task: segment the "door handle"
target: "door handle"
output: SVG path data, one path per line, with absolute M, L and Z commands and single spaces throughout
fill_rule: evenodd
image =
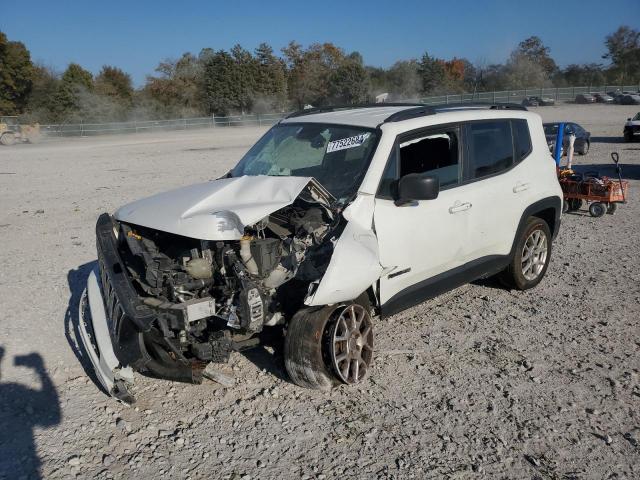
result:
M 518 182 L 513 188 L 513 193 L 516 193 L 527 190 L 529 187 L 530 186 L 529 183 L 522 183 Z
M 471 208 L 472 204 L 468 202 L 464 202 L 466 203 L 455 204 L 448 209 L 449 213 L 452 214 L 467 210 Z

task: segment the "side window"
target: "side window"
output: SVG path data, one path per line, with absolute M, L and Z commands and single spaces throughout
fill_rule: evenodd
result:
M 403 176 L 414 173 L 427 173 L 438 176 L 441 189 L 457 185 L 460 180 L 460 164 L 458 150 L 458 134 L 456 129 L 432 130 L 408 139 L 401 140 L 394 148 L 382 177 L 378 192 L 378 196 L 393 197 L 397 180 Z
M 511 167 L 513 163 L 513 143 L 511 129 L 511 122 L 507 120 L 499 120 L 495 121 L 477 122 L 468 124 L 468 146 L 470 154 L 468 180 L 476 179 L 501 172 Z
M 519 162 L 525 158 L 531 152 L 532 148 L 531 140 L 527 120 L 512 120 L 512 126 L 515 155 L 515 163 Z

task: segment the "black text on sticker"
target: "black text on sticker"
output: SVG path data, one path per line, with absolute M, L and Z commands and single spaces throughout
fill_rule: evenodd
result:
M 363 144 L 366 140 L 369 137 L 370 133 L 363 133 L 358 135 L 338 140 L 332 141 L 328 143 L 326 152 L 329 153 L 345 149 L 357 147 Z

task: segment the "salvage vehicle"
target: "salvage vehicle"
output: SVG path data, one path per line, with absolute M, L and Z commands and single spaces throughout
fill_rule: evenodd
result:
M 522 103 L 523 106 L 551 106 L 555 105 L 555 101 L 553 98 L 547 97 L 534 96 L 530 96 L 525 98 Z
M 640 136 L 640 111 L 632 118 L 628 118 L 624 126 L 623 133 L 624 140 L 627 142 L 635 141 L 633 140 L 639 136 Z
M 263 330 L 280 326 L 284 333 L 284 363 L 291 380 L 299 386 L 321 389 L 364 381 L 374 358 L 374 319 L 387 317 L 477 278 L 497 275 L 507 287 L 523 290 L 535 287 L 543 278 L 550 262 L 552 242 L 559 229 L 563 201 L 553 158 L 549 155 L 540 116 L 514 104 L 469 104 L 442 106 L 415 104 L 375 105 L 315 108 L 291 114 L 269 130 L 228 173 L 219 179 L 159 194 L 123 206 L 112 215 L 104 212 L 96 223 L 98 267 L 90 275 L 80 308 L 80 334 L 102 384 L 110 394 L 124 401 L 133 401 L 130 389 L 134 371 L 178 381 L 200 383 L 206 368 L 229 359 L 230 353 L 256 345 Z
M 619 101 L 620 104 L 625 105 L 640 105 L 640 94 L 631 92 L 627 92 L 620 96 Z
M 596 98 L 592 95 L 588 93 L 583 93 L 585 94 L 580 94 L 576 95 L 575 99 L 575 103 L 580 104 L 587 104 L 596 103 Z
M 595 92 L 597 93 L 592 93 L 592 94 L 596 100 L 597 103 L 601 103 L 612 104 L 614 103 L 614 97 L 611 96 L 605 93 Z
M 569 135 L 575 135 L 574 150 L 578 155 L 585 155 L 589 152 L 590 146 L 590 137 L 591 133 L 578 124 L 573 122 L 560 122 L 564 124 L 563 141 L 562 150 L 566 153 L 569 147 Z M 559 122 L 544 123 L 543 124 L 547 142 L 550 152 L 554 152 L 556 140 L 557 139 Z

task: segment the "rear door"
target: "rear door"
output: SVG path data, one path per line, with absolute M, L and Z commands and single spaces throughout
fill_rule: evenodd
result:
M 523 211 L 529 203 L 536 179 L 531 177 L 525 164 L 520 162 L 531 153 L 531 142 L 526 120 L 495 119 L 472 122 L 465 125 L 464 136 L 467 152 L 464 170 L 464 183 L 472 187 L 467 196 L 473 206 L 469 219 L 470 236 L 466 244 L 466 257 L 471 261 L 506 255 L 510 252 L 517 227 Z

